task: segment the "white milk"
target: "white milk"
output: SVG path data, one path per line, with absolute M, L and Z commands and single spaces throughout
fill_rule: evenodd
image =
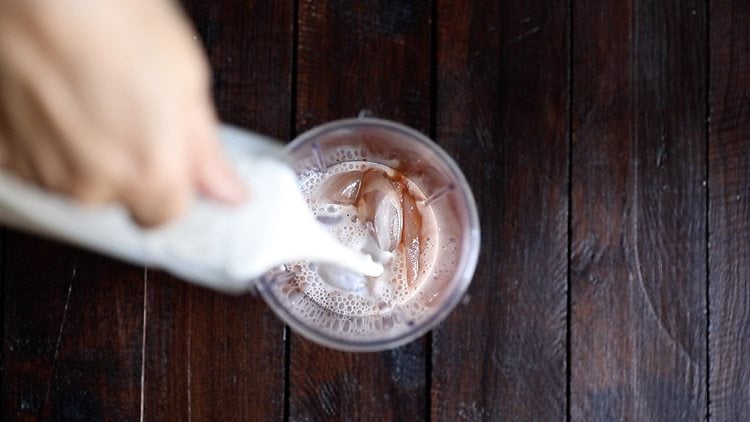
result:
M 238 207 L 229 207 L 198 197 L 185 216 L 167 226 L 149 230 L 134 224 L 122 204 L 88 207 L 61 195 L 44 190 L 19 180 L 10 174 L 0 171 L 0 223 L 77 245 L 133 263 L 164 269 L 182 278 L 210 288 L 233 292 L 247 291 L 256 279 L 268 270 L 291 260 L 305 259 L 335 264 L 363 274 L 379 275 L 383 267 L 359 252 L 343 246 L 327 233 L 310 212 L 298 189 L 295 174 L 281 156 L 281 146 L 265 138 L 224 125 L 221 134 L 223 145 L 250 193 L 250 199 Z

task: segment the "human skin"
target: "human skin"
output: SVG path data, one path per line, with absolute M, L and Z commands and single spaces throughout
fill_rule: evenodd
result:
M 243 201 L 247 194 L 222 153 L 217 140 L 217 120 L 210 96 L 208 67 L 204 55 L 185 20 L 172 2 L 161 0 L 0 0 L 0 165 L 22 177 L 47 189 L 67 194 L 87 204 L 120 202 L 128 208 L 134 220 L 145 226 L 160 225 L 175 218 L 185 211 L 196 193 L 230 204 Z

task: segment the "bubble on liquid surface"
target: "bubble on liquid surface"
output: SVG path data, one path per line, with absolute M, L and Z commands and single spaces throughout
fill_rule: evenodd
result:
M 319 223 L 326 225 L 335 225 L 339 223 L 342 219 L 344 217 L 341 215 L 318 215 L 316 218 Z

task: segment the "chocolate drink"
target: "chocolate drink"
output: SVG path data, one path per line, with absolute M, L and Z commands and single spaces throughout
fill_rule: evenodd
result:
M 271 307 L 298 333 L 316 342 L 342 350 L 373 351 L 396 347 L 421 335 L 441 321 L 461 300 L 475 268 L 479 244 L 478 218 L 471 190 L 454 162 L 434 143 L 417 132 L 392 122 L 367 117 L 333 122 L 308 131 L 291 143 L 287 149 L 297 174 L 298 185 L 311 211 L 326 230 L 349 250 L 368 254 L 385 269 L 379 277 L 369 277 L 317 262 L 292 262 L 270 272 L 259 284 L 259 290 Z
M 287 288 L 301 306 L 308 299 L 329 311 L 344 317 L 384 317 L 364 320 L 355 319 L 349 324 L 342 323 L 340 329 L 344 332 L 355 331 L 364 334 L 370 330 L 384 328 L 400 321 L 401 311 L 407 307 L 412 318 L 422 313 L 429 304 L 430 297 L 420 297 L 419 293 L 428 290 L 430 282 L 443 273 L 449 273 L 455 264 L 456 239 L 437 222 L 446 220 L 446 209 L 434 197 L 429 203 L 417 184 L 398 171 L 380 164 L 364 161 L 349 161 L 333 165 L 324 172 L 309 172 L 300 179 L 300 187 L 312 211 L 338 240 L 351 249 L 367 253 L 384 266 L 384 273 L 378 277 L 367 277 L 328 265 L 304 262 L 293 263 L 288 267 L 294 277 Z

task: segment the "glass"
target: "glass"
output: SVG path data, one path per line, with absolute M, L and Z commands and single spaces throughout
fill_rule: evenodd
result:
M 429 207 L 434 214 L 437 228 L 434 238 L 427 237 L 435 258 L 417 290 L 404 300 L 381 308 L 376 305 L 363 311 L 351 311 L 351 301 L 363 300 L 357 293 L 338 291 L 326 299 L 324 306 L 304 289 L 304 276 L 299 275 L 300 266 L 291 263 L 269 273 L 258 282 L 258 290 L 271 308 L 296 332 L 313 341 L 332 348 L 350 351 L 377 351 L 397 347 L 418 338 L 441 322 L 460 301 L 469 285 L 477 263 L 480 241 L 479 220 L 472 192 L 456 163 L 435 143 L 420 133 L 400 124 L 385 120 L 362 116 L 358 118 L 335 121 L 315 128 L 297 137 L 286 149 L 301 182 L 312 175 L 330 172 L 334 166 L 353 166 L 357 163 L 373 163 L 393 169 L 407 178 L 419 189 L 419 207 Z

